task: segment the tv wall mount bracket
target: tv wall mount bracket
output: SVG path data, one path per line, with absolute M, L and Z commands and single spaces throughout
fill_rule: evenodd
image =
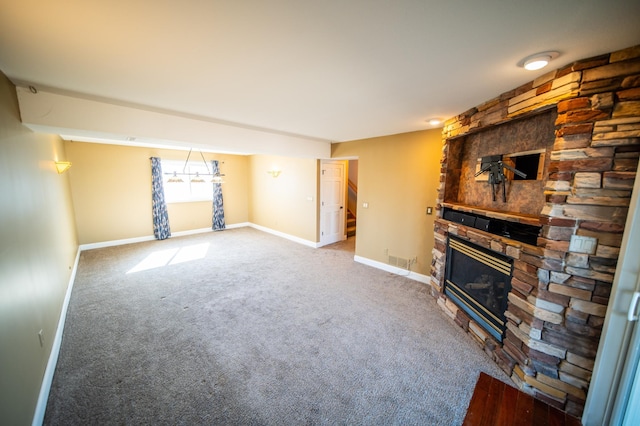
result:
M 482 157 L 481 162 L 481 169 L 474 175 L 477 177 L 484 173 L 489 173 L 488 182 L 490 183 L 492 191 L 492 198 L 495 203 L 496 199 L 496 185 L 502 184 L 502 194 L 503 202 L 506 202 L 506 186 L 507 178 L 504 171 L 506 169 L 523 178 L 526 178 L 526 174 L 503 162 L 502 159 L 502 155 L 495 155 L 493 156 Z

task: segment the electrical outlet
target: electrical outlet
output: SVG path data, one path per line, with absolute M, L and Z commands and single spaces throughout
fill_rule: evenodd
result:
M 432 215 L 433 211 L 433 208 L 431 207 L 427 207 L 426 212 L 427 215 Z

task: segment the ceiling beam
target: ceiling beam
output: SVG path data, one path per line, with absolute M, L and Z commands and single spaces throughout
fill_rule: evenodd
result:
M 218 122 L 204 118 L 188 117 L 168 112 L 152 111 L 139 107 L 123 105 L 69 95 L 21 87 L 16 87 L 22 123 L 35 131 L 64 135 L 66 139 L 81 141 L 112 143 L 120 143 L 124 145 L 153 145 L 167 148 L 178 147 L 191 148 L 224 153 L 247 154 L 263 154 L 310 158 L 331 158 L 331 142 L 328 141 Z

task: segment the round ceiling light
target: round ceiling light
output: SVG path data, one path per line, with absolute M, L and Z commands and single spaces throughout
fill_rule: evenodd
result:
M 443 120 L 439 118 L 433 118 L 425 120 L 430 125 L 435 127 L 441 125 L 443 122 Z
M 541 69 L 548 65 L 549 62 L 559 56 L 559 53 L 554 51 L 549 51 L 547 52 L 543 52 L 532 55 L 525 58 L 518 63 L 519 66 L 523 67 L 528 70 L 532 71 Z
M 530 70 L 537 70 L 547 66 L 551 59 L 549 56 L 541 56 L 529 60 L 525 62 L 524 67 L 525 69 Z

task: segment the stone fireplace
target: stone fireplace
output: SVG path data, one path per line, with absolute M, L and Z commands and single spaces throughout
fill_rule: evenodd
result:
M 628 49 L 573 63 L 499 96 L 448 121 L 443 130 L 444 141 L 431 276 L 431 287 L 440 307 L 490 355 L 521 389 L 576 416 L 582 415 L 615 271 L 640 152 L 640 45 Z M 468 245 L 484 252 L 492 252 L 512 263 L 511 281 L 490 291 L 504 289 L 505 295 L 495 298 L 504 302 L 504 332 L 491 332 L 447 285 L 456 260 L 449 247 L 451 241 Z M 504 200 L 501 189 L 494 201 L 490 182 L 478 172 L 484 158 L 518 159 L 534 153 L 540 167 L 528 167 L 530 178 L 519 180 L 507 175 Z M 461 279 L 471 289 L 489 291 L 481 275 Z M 526 231 L 527 240 L 517 237 L 521 230 Z M 477 297 L 492 300 L 488 293 Z

